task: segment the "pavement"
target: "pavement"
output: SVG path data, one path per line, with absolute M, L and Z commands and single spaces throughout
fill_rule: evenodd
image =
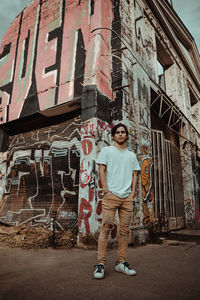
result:
M 200 238 L 200 229 L 193 230 L 189 229 L 180 229 L 182 230 L 172 231 L 172 233 L 177 234 L 181 234 L 183 236 L 195 236 Z
M 167 239 L 176 240 L 180 241 L 195 242 L 199 243 L 200 241 L 200 229 L 193 230 L 191 229 L 179 229 L 181 230 L 172 231 L 168 233 L 164 233 L 162 236 Z
M 194 231 L 186 232 L 180 231 L 175 233 L 175 238 L 161 237 L 162 244 L 148 244 L 144 246 L 134 247 L 128 247 L 128 253 L 127 260 L 131 266 L 135 268 L 137 272 L 137 276 L 129 276 L 116 272 L 114 268 L 117 254 L 117 250 L 108 250 L 105 278 L 102 280 L 93 279 L 93 272 L 96 261 L 97 254 L 97 250 L 87 250 L 75 248 L 69 249 L 53 249 L 53 248 L 34 250 L 25 250 L 18 248 L 13 249 L 0 247 L 0 299 L 5 300 L 55 300 L 64 299 L 68 300 L 91 299 L 111 300 L 142 299 L 161 299 L 200 300 L 200 231 Z M 182 240 L 177 238 L 182 234 Z M 184 238 L 187 236 L 191 237 L 188 239 Z

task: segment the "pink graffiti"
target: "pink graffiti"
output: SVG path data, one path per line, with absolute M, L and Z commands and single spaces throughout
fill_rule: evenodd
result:
M 113 127 L 115 125 L 111 124 L 108 124 L 105 122 L 101 120 L 98 120 L 97 122 L 97 126 L 104 130 L 105 131 L 109 132 L 110 134 L 110 131 Z
M 95 136 L 94 124 L 88 123 L 90 124 L 83 124 L 81 133 L 82 133 L 83 136 L 91 136 L 89 137 Z
M 91 140 L 88 139 L 84 139 L 81 144 L 82 144 L 82 148 L 84 155 L 88 155 L 92 152 L 93 148 L 93 144 Z
M 45 109 L 54 105 L 55 94 L 56 92 L 56 87 L 55 87 L 57 79 L 58 74 L 58 70 L 50 70 L 49 67 L 55 65 L 57 52 L 56 50 L 58 41 L 58 37 L 51 37 L 48 24 L 52 24 L 55 19 L 54 13 L 50 13 L 53 7 L 55 12 L 60 10 L 60 0 L 53 0 L 50 4 L 41 6 L 41 16 L 42 16 L 40 25 L 43 30 L 39 30 L 38 45 L 38 57 L 36 65 L 36 77 L 38 93 L 39 101 L 41 110 Z M 58 30 L 61 23 L 61 14 L 58 19 L 51 28 L 51 32 Z M 46 87 L 50 86 L 53 88 L 49 89 Z
M 90 161 L 89 155 L 92 151 L 93 149 L 93 145 L 92 141 L 88 139 L 84 139 L 81 144 L 82 145 L 82 149 L 85 156 L 82 160 L 81 162 L 80 169 L 80 173 L 81 187 L 84 188 L 90 183 L 92 176 L 93 165 L 91 159 Z
M 23 15 L 22 23 L 21 32 L 19 40 L 18 52 L 16 60 L 16 66 L 13 83 L 13 89 L 10 107 L 10 111 L 12 112 L 12 117 L 10 117 L 10 121 L 11 120 L 19 118 L 21 111 L 23 103 L 27 96 L 31 86 L 32 80 L 32 69 L 35 50 L 36 42 L 36 34 L 37 26 L 27 26 L 27 20 L 31 14 L 31 18 L 36 25 L 38 21 L 38 9 L 39 0 L 38 0 L 33 3 L 33 6 L 28 6 Z M 22 71 L 21 62 L 25 60 L 25 54 L 26 56 L 26 70 Z M 24 44 L 27 40 L 28 45 L 26 54 L 25 53 Z
M 9 38 L 7 39 L 5 38 L 2 42 L 1 46 L 0 55 L 0 60 L 1 64 L 0 71 L 1 74 L 0 79 L 0 87 L 4 86 L 8 86 L 13 80 L 13 68 L 15 61 L 15 51 L 16 51 L 15 47 L 12 47 Z M 2 123 L 6 122 L 6 117 L 7 109 L 9 105 L 11 98 L 10 100 L 11 95 L 6 91 L 0 90 L 1 103 L 0 108 L 0 123 Z M 20 16 L 18 16 L 15 20 L 15 25 L 18 29 L 20 22 Z M 12 44 L 16 44 L 17 42 L 17 34 L 12 36 Z M 12 31 L 12 28 L 10 27 L 7 32 L 7 34 L 9 37 Z
M 110 28 L 112 21 L 112 1 L 95 0 L 93 14 L 88 8 L 89 2 L 86 0 L 62 1 L 64 0 L 33 0 L 13 22 L 2 40 L 0 55 L 0 98 L 2 98 L 0 106 L 0 123 L 4 123 L 19 118 L 24 114 L 26 115 L 61 104 L 80 97 L 81 93 L 76 95 L 75 79 L 83 76 L 82 82 L 77 82 L 77 89 L 79 89 L 83 81 L 87 85 L 95 84 L 102 93 L 112 99 L 111 80 L 111 72 L 110 72 L 112 60 L 111 56 L 105 54 L 110 53 L 109 44 L 111 48 L 111 31 L 102 29 L 91 33 L 94 28 Z M 77 61 L 77 56 L 80 52 L 78 47 L 84 50 L 85 57 L 82 69 L 75 73 L 76 67 L 79 68 Z M 93 136 L 94 132 L 92 126 L 87 129 Z M 27 101 L 31 102 L 30 106 Z
M 80 179 L 81 183 L 80 187 L 80 191 L 84 191 L 84 197 L 81 197 L 81 200 L 79 210 L 79 214 L 78 225 L 79 227 L 83 224 L 81 223 L 84 222 L 86 233 L 90 233 L 90 218 L 93 212 L 92 202 L 94 198 L 94 182 L 93 165 L 93 161 L 90 156 L 92 155 L 92 152 L 94 148 L 93 145 L 93 138 L 86 138 L 81 142 L 82 150 L 82 158 L 80 166 Z M 88 194 L 88 200 L 86 199 Z
M 81 198 L 81 202 L 79 212 L 78 222 L 78 226 L 81 227 L 82 222 L 84 222 L 86 231 L 88 233 L 90 233 L 90 226 L 89 219 L 91 216 L 93 209 L 91 204 L 89 203 L 93 201 L 94 193 L 94 189 L 89 189 L 89 197 L 88 202 L 85 198 Z

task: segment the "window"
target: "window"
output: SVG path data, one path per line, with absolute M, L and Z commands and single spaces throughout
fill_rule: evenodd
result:
M 158 83 L 163 90 L 166 91 L 165 76 L 165 72 L 173 63 L 172 59 L 171 59 L 169 54 L 166 49 L 161 42 L 160 42 L 158 38 L 156 38 L 156 42 L 157 58 L 157 69 L 158 79 Z
M 189 90 L 190 103 L 191 107 L 195 105 L 198 101 L 196 97 L 192 91 L 190 87 Z
M 160 87 L 164 90 L 166 90 L 165 84 L 164 69 L 164 68 L 161 63 L 157 60 L 157 64 L 158 78 L 158 83 Z

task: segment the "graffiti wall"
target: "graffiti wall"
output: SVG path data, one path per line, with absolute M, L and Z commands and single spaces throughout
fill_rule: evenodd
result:
M 148 79 L 145 73 L 137 63 L 134 67 L 134 76 L 138 79 L 133 81 L 133 92 L 132 90 L 133 97 L 134 113 L 130 114 L 129 115 L 130 109 L 124 109 L 124 118 L 127 122 L 127 126 L 130 130 L 130 135 L 131 139 L 130 142 L 130 146 L 137 155 L 141 167 L 141 171 L 138 175 L 138 192 L 137 199 L 135 199 L 134 206 L 133 222 L 134 226 L 146 226 L 154 220 L 154 207 L 153 186 L 152 165 L 153 167 L 152 150 L 151 123 L 150 112 L 150 88 Z M 129 108 L 131 105 L 129 102 Z
M 144 1 L 92 0 L 33 0 L 16 18 L 3 38 L 0 51 L 0 125 L 6 133 L 10 134 L 7 153 L 0 154 L 0 220 L 15 225 L 20 225 L 28 222 L 50 224 L 50 218 L 55 212 L 59 228 L 67 229 L 79 226 L 79 232 L 89 236 L 98 232 L 102 218 L 102 205 L 103 193 L 100 185 L 96 160 L 99 152 L 103 147 L 112 144 L 110 131 L 114 123 L 123 122 L 130 131 L 129 148 L 136 153 L 141 167 L 138 177 L 138 194 L 134 202 L 132 226 L 144 228 L 155 219 L 155 207 L 152 185 L 152 164 L 151 112 L 150 108 L 152 83 L 157 80 L 157 60 L 155 30 L 149 19 L 153 16 Z M 47 110 L 63 104 L 71 105 L 77 104 L 74 109 L 81 109 L 81 116 L 69 119 L 43 127 L 39 124 L 38 129 L 15 135 L 12 131 L 12 121 L 40 112 L 47 117 Z M 191 181 L 199 177 L 186 170 L 192 159 L 187 155 L 188 161 L 185 165 L 185 199 L 191 199 Z M 194 207 L 194 200 L 188 201 L 185 206 L 188 223 L 195 214 L 199 223 L 199 205 Z M 112 239 L 117 235 L 117 220 L 112 232 Z M 175 85 L 181 86 L 181 73 Z
M 1 173 L 2 177 L 7 176 L 4 193 L 3 191 L 0 204 L 0 219 L 5 222 L 15 225 L 19 225 L 29 222 L 49 224 L 50 218 L 56 211 L 56 217 L 60 227 L 65 229 L 76 226 L 78 218 L 78 200 L 79 178 L 80 150 L 81 143 L 80 132 L 80 116 L 68 121 L 26 133 L 10 137 L 9 149 L 6 161 L 6 169 L 5 166 L 5 159 L 1 167 Z
M 7 152 L 1 152 L 0 155 L 0 208 L 1 206 L 1 201 L 3 197 L 4 191 L 5 193 L 6 179 L 6 166 L 7 156 Z
M 155 209 L 154 205 L 153 186 L 153 170 L 152 172 L 153 160 L 151 154 L 149 153 L 149 149 L 150 145 L 144 140 L 143 141 L 142 147 L 141 166 L 141 186 L 143 202 L 143 223 L 144 225 L 148 225 L 149 223 L 153 223 L 154 219 L 154 209 Z
M 78 222 L 79 228 L 84 227 L 81 231 L 85 231 L 88 235 L 95 229 L 90 227 L 92 227 L 92 220 L 96 199 L 95 195 L 96 185 L 95 162 L 96 156 L 95 141 L 96 123 L 96 119 L 86 123 L 82 125 L 81 136 L 82 136 L 81 145 L 81 151 L 80 174 L 80 193 L 79 198 L 80 196 L 79 205 L 79 218 Z
M 134 53 L 142 65 L 150 75 L 151 77 L 155 79 L 156 78 L 155 67 L 156 46 L 154 29 L 153 28 L 150 22 L 148 22 L 148 16 L 145 12 L 145 6 L 143 2 L 144 1 L 132 1 L 131 4 L 132 16 L 132 21 L 133 25 L 132 25 L 134 40 L 133 47 Z
M 183 176 L 184 196 L 184 200 L 185 218 L 186 226 L 189 228 L 194 228 L 195 204 L 195 199 L 192 194 L 193 194 L 192 190 L 192 188 L 194 192 L 193 185 L 193 179 L 192 164 L 191 149 L 191 145 L 183 140 L 182 139 L 181 150 L 181 159 L 183 171 Z
M 33 0 L 29 6 L 22 11 L 11 25 L 3 38 L 0 53 L 0 124 L 23 117 L 35 112 L 43 110 L 82 96 L 83 85 L 97 84 L 100 91 L 112 99 L 111 86 L 111 73 L 110 75 L 111 63 L 110 50 L 110 41 L 111 35 L 110 31 L 104 31 L 102 36 L 100 29 L 92 33 L 92 30 L 102 27 L 111 27 L 112 19 L 112 6 L 111 1 L 95 0 L 76 0 L 72 1 L 66 0 Z
M 96 159 L 99 153 L 103 147 L 107 146 L 112 144 L 111 131 L 113 125 L 99 119 L 94 118 L 82 124 L 81 134 L 82 138 L 81 143 L 81 151 L 80 174 L 80 179 L 79 202 L 79 220 L 78 218 L 79 229 L 82 234 L 93 235 L 98 232 L 102 221 L 102 209 L 103 191 L 99 181 L 98 171 L 98 167 L 96 164 Z M 118 220 L 116 215 L 116 220 L 113 228 L 111 232 L 111 238 L 115 240 L 117 233 L 117 228 Z

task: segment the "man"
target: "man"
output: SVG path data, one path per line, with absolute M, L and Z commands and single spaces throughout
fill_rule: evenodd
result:
M 126 255 L 129 241 L 131 217 L 133 209 L 133 200 L 136 194 L 137 173 L 140 169 L 140 167 L 135 154 L 127 149 L 128 131 L 126 126 L 120 123 L 113 127 L 111 132 L 114 142 L 113 146 L 104 147 L 101 151 L 96 162 L 99 164 L 99 173 L 101 185 L 104 193 L 104 196 L 102 204 L 102 224 L 98 241 L 98 263 L 95 267 L 94 278 L 101 279 L 104 277 L 104 267 L 106 260 L 106 251 L 110 232 L 113 226 L 116 210 L 118 210 L 120 225 L 119 231 L 118 252 L 118 260 L 115 266 L 115 270 L 128 275 L 136 275 L 136 271 L 130 268 L 129 264 L 126 261 Z

